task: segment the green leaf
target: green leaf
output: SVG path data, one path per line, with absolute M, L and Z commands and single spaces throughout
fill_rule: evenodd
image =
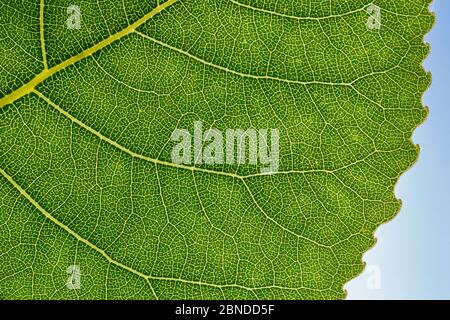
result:
M 401 206 L 393 191 L 399 176 L 415 162 L 419 149 L 411 141 L 412 132 L 428 115 L 420 99 L 431 80 L 420 64 L 430 49 L 422 41 L 435 20 L 427 7 L 431 0 L 406 1 L 390 0 L 342 0 L 330 2 L 311 0 L 178 0 L 160 1 L 69 0 L 12 0 L 0 6 L 0 274 L 0 299 L 177 299 L 344 299 L 343 285 L 363 270 L 362 254 L 375 244 L 374 231 L 381 224 L 393 218 Z M 262 163 L 173 163 L 171 134 L 178 128 L 193 132 L 195 122 L 201 122 L 204 130 L 214 128 L 223 133 L 230 129 L 277 129 L 279 133 L 279 168 L 271 174 L 262 174 Z

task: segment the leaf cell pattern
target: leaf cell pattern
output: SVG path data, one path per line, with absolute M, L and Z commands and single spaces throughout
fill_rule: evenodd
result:
M 429 0 L 373 0 L 381 10 L 382 22 L 379 31 L 366 28 L 369 0 L 201 0 L 140 1 L 136 0 L 13 0 L 0 4 L 0 299 L 343 299 L 343 285 L 363 270 L 362 254 L 375 243 L 374 230 L 381 224 L 393 218 L 401 206 L 393 191 L 399 176 L 415 162 L 419 149 L 411 141 L 412 131 L 427 117 L 421 99 L 432 78 L 420 66 L 430 48 L 422 41 L 435 19 L 428 9 Z M 192 128 L 194 121 L 202 121 L 206 128 L 278 128 L 280 132 L 280 170 L 273 175 L 262 175 L 255 165 L 184 165 L 171 163 L 171 132 L 177 128 Z M 67 8 L 75 3 L 81 9 L 81 29 L 67 29 Z M 70 291 L 66 286 L 68 266 L 79 266 L 82 288 Z

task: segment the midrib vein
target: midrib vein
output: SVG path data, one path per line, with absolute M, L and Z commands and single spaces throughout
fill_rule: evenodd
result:
M 4 97 L 0 99 L 0 108 L 11 103 L 32 92 L 35 87 L 56 73 L 69 66 L 89 56 L 136 30 L 140 26 L 157 14 L 176 2 L 178 0 L 169 0 L 159 5 L 147 14 L 132 24 L 120 31 L 103 40 L 97 44 L 76 55 L 53 67 L 48 69 L 46 68 L 30 81 Z M 43 12 L 44 0 L 41 0 L 40 5 L 40 34 L 44 66 L 46 65 L 46 57 L 45 46 L 43 40 L 43 19 L 44 17 Z
M 359 95 L 359 91 L 356 91 L 354 84 L 359 81 L 367 77 L 386 74 L 394 69 L 399 68 L 399 63 L 387 69 L 379 71 L 376 71 L 366 74 L 360 76 L 347 82 L 336 82 L 313 80 L 310 81 L 296 80 L 272 76 L 268 74 L 264 75 L 258 75 L 249 73 L 245 73 L 234 70 L 211 62 L 178 48 L 136 30 L 135 29 L 134 33 L 159 45 L 179 53 L 205 65 L 238 76 L 246 78 L 278 81 L 291 84 L 308 85 L 323 85 L 341 87 L 349 87 L 354 89 Z M 112 78 L 119 82 L 116 78 Z M 136 91 L 138 89 L 132 88 Z
M 26 198 L 36 209 L 48 219 L 74 237 L 79 241 L 87 245 L 99 253 L 107 259 L 111 263 L 122 268 L 139 276 L 146 278 L 149 277 L 142 273 L 131 268 L 113 259 L 104 251 L 86 239 L 82 237 L 74 231 L 64 224 L 55 218 L 49 213 L 37 202 L 9 175 L 0 167 L 0 172 L 14 187 L 14 188 L 18 190 L 22 196 Z
M 45 45 L 44 26 L 44 0 L 40 0 L 40 17 L 39 21 L 40 27 L 40 39 L 41 45 L 42 61 L 44 66 L 44 70 L 47 70 L 48 68 L 47 57 Z
M 113 140 L 105 136 L 101 133 L 78 119 L 48 98 L 48 97 L 41 92 L 33 88 L 32 92 L 64 116 L 101 140 L 111 145 L 132 157 L 136 158 L 163 166 L 176 168 L 180 169 L 200 172 L 228 177 L 240 180 L 248 179 L 248 178 L 268 176 L 280 174 L 297 174 L 320 173 L 326 173 L 331 174 L 335 172 L 346 168 L 350 166 L 366 159 L 359 160 L 347 165 L 332 170 L 322 169 L 295 170 L 274 172 L 269 174 L 263 173 L 257 173 L 245 175 L 241 175 L 234 173 L 186 165 L 169 162 L 153 158 L 133 151 Z
M 59 106 L 52 101 L 42 93 L 35 89 L 33 89 L 30 93 L 32 92 L 39 96 L 40 98 L 67 118 L 92 134 L 101 140 L 106 142 L 111 145 L 125 153 L 133 157 L 160 165 L 164 166 L 171 167 L 188 170 L 198 171 L 206 173 L 226 176 L 238 179 L 243 179 L 243 177 L 236 174 L 225 172 L 218 171 L 207 169 L 168 162 L 156 159 L 134 152 L 115 141 L 105 136 L 76 118 Z
M 368 4 L 360 8 L 340 14 L 331 14 L 327 16 L 311 17 L 312 16 L 305 17 L 307 16 L 297 16 L 286 14 L 280 13 L 262 8 L 259 8 L 251 5 L 245 4 L 235 0 L 229 0 L 234 4 L 241 7 L 251 10 L 264 13 L 282 17 L 291 19 L 302 20 L 308 20 L 317 21 L 335 18 L 339 18 L 363 11 L 367 8 Z
M 207 169 L 168 162 L 152 158 L 133 152 L 115 141 L 103 135 L 99 132 L 82 122 L 63 109 L 37 90 L 33 90 L 34 93 L 59 112 L 69 119 L 101 140 L 106 142 L 116 148 L 133 157 L 164 166 L 173 167 L 185 170 L 195 171 L 212 174 L 226 176 L 240 180 L 244 185 L 252 200 L 265 217 L 268 219 L 281 229 L 297 237 L 315 244 L 319 246 L 329 248 L 329 246 L 324 245 L 306 237 L 298 234 L 280 224 L 274 219 L 271 217 L 262 209 L 245 181 L 245 176 L 240 176 L 236 174 Z M 266 174 L 260 174 L 264 176 Z
M 81 236 L 69 227 L 54 217 L 48 212 L 29 194 L 7 173 L 0 167 L 0 174 L 25 198 L 45 217 L 79 241 L 86 245 L 100 254 L 110 263 L 136 275 L 146 280 L 150 286 L 150 280 L 168 281 L 185 283 L 195 285 L 200 285 L 218 288 L 238 288 L 247 290 L 253 292 L 257 290 L 275 288 L 279 289 L 294 290 L 306 289 L 313 290 L 313 289 L 306 287 L 285 287 L 277 285 L 271 285 L 252 288 L 237 284 L 218 284 L 179 278 L 147 275 L 124 264 L 112 258 L 103 250 L 88 240 Z M 155 297 L 157 297 L 152 287 L 150 288 Z

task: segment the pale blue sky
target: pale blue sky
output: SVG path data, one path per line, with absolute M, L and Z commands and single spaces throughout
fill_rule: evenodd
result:
M 414 133 L 414 142 L 421 146 L 421 152 L 418 163 L 401 178 L 396 190 L 397 197 L 401 198 L 403 202 L 402 210 L 394 220 L 380 227 L 376 234 L 378 244 L 363 257 L 368 266 L 375 265 L 380 269 L 380 290 L 370 290 L 367 286 L 367 271 L 359 277 L 347 284 L 348 299 L 450 299 L 450 152 L 449 148 L 450 132 L 450 67 L 448 62 L 450 57 L 450 0 L 436 0 L 431 7 L 436 14 L 436 23 L 432 31 L 427 36 L 425 40 L 431 44 L 432 52 L 424 64 L 426 69 L 433 73 L 433 83 L 424 98 L 424 102 L 430 109 L 429 119 Z

